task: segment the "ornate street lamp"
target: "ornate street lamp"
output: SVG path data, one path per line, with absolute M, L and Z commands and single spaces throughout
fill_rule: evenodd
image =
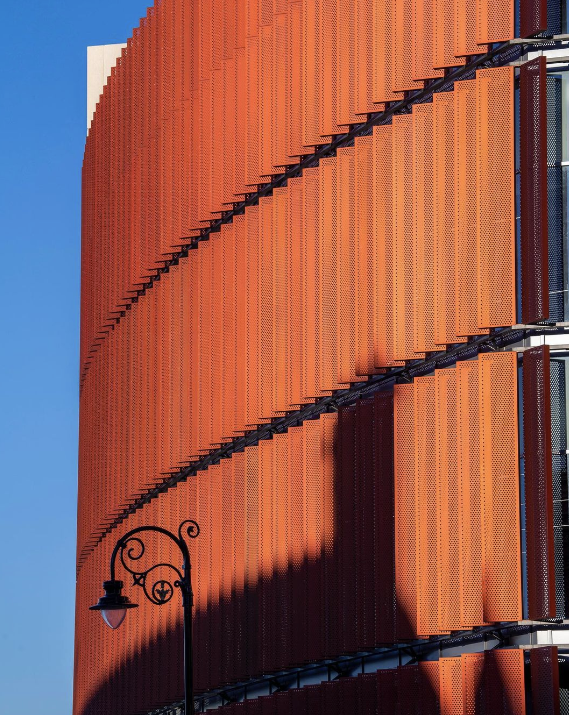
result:
M 110 559 L 110 579 L 102 584 L 105 593 L 91 609 L 100 611 L 105 623 L 114 630 L 122 624 L 129 609 L 139 607 L 122 594 L 123 582 L 115 579 L 115 564 L 118 554 L 122 565 L 133 577 L 133 585 L 141 587 L 147 599 L 156 605 L 161 606 L 169 602 L 172 598 L 176 587 L 180 589 L 182 596 L 184 640 L 184 667 L 185 715 L 194 715 L 192 643 L 192 615 L 193 599 L 190 556 L 184 533 L 191 538 L 196 538 L 200 531 L 199 526 L 195 520 L 185 520 L 179 527 L 177 536 L 164 528 L 153 526 L 144 526 L 133 529 L 120 538 L 116 544 Z M 152 532 L 164 535 L 177 545 L 182 555 L 182 570 L 169 563 L 160 563 L 152 566 L 146 570 L 138 571 L 129 564 L 141 559 L 145 552 L 144 542 L 138 535 L 145 532 Z M 153 582 L 149 575 L 156 570 L 165 568 L 171 569 L 177 577 L 173 582 L 163 579 L 158 579 Z

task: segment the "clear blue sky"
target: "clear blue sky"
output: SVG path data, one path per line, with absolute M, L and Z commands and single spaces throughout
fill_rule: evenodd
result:
M 23 712 L 39 715 L 65 715 L 71 712 L 73 645 L 77 433 L 80 221 L 80 173 L 85 135 L 85 94 L 86 46 L 125 41 L 147 7 L 145 0 L 22 0 L 3 4 L 0 45 L 2 76 L 0 99 L 0 235 L 2 274 L 0 280 L 0 324 L 3 338 L 0 353 L 0 664 L 0 713 Z

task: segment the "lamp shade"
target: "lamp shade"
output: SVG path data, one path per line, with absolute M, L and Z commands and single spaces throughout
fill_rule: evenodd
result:
M 104 621 L 113 630 L 118 628 L 124 620 L 128 609 L 139 607 L 138 604 L 131 603 L 127 597 L 122 595 L 123 581 L 111 580 L 103 583 L 105 595 L 101 597 L 96 605 L 90 607 L 90 610 L 96 610 L 100 611 Z

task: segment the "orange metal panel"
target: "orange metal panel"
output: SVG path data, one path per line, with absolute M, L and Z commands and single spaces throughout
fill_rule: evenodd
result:
M 304 189 L 303 262 L 304 267 L 303 276 L 304 289 L 303 296 L 304 314 L 303 327 L 303 377 L 302 398 L 303 402 L 308 402 L 321 394 L 321 364 L 320 357 L 322 337 L 321 304 L 323 299 L 320 280 L 321 246 L 320 230 L 321 168 L 310 168 L 303 172 Z
M 457 56 L 463 56 L 479 54 L 485 51 L 485 48 L 480 46 L 477 42 L 477 20 L 478 4 L 477 0 L 455 0 L 455 43 L 454 54 Z
M 288 136 L 287 153 L 289 157 L 298 157 L 307 153 L 303 139 L 303 102 L 305 94 L 305 89 L 303 73 L 303 53 L 305 49 L 303 43 L 303 2 L 293 2 L 288 5 L 288 43 L 290 58 L 289 70 L 288 121 Z
M 260 264 L 260 211 L 259 207 L 250 207 L 245 214 L 247 242 L 247 318 L 247 346 L 246 367 L 247 371 L 246 384 L 246 410 L 245 425 L 256 425 L 259 418 L 259 392 L 260 358 L 259 328 L 260 314 L 259 276 Z
M 415 16 L 414 51 L 412 57 L 413 64 L 412 69 L 412 76 L 413 80 L 424 80 L 443 76 L 443 70 L 435 70 L 435 48 L 434 44 L 436 31 L 435 26 L 435 5 L 438 0 L 415 0 Z
M 304 298 L 304 264 L 305 254 L 304 231 L 304 182 L 302 178 L 295 178 L 288 181 L 290 196 L 288 207 L 289 245 L 288 278 L 290 295 L 289 310 L 289 330 L 288 339 L 290 382 L 287 391 L 287 401 L 289 406 L 297 406 L 302 404 L 302 400 L 304 376 L 304 332 L 303 328 L 305 299 Z
M 515 269 L 515 186 L 514 163 L 514 105 L 513 66 L 477 71 L 478 99 L 478 202 L 477 213 L 479 269 L 479 327 L 484 328 L 512 325 L 516 322 Z
M 496 649 L 485 654 L 484 685 L 486 702 L 498 705 L 503 704 L 502 712 L 510 712 L 522 715 L 526 715 L 526 691 L 524 671 L 524 650 L 516 650 Z
M 403 92 L 394 92 L 392 87 L 393 81 L 393 66 L 392 57 L 394 45 L 394 28 L 393 7 L 391 2 L 383 0 L 373 0 L 373 31 L 374 37 L 373 60 L 373 101 L 379 103 L 395 101 L 403 96 Z
M 460 561 L 459 550 L 460 546 L 459 495 L 459 485 L 457 469 L 457 447 L 456 370 L 452 369 L 436 370 L 435 378 L 436 388 L 436 476 L 439 492 L 439 620 L 441 630 L 450 631 L 460 629 Z
M 247 108 L 245 167 L 245 184 L 249 186 L 255 186 L 260 183 L 260 148 L 259 125 L 259 113 L 260 109 L 259 88 L 260 81 L 259 72 L 259 37 L 253 36 L 247 38 L 246 54 Z
M 460 657 L 439 658 L 440 697 L 440 711 L 441 715 L 463 715 L 463 694 L 462 665 Z
M 453 67 L 465 64 L 465 58 L 455 56 L 457 21 L 456 23 L 455 4 L 456 0 L 434 0 L 434 42 L 433 46 L 434 54 L 434 68 L 440 68 Z
M 455 82 L 454 88 L 455 104 L 455 150 L 456 190 L 455 197 L 456 207 L 455 214 L 456 230 L 455 268 L 456 274 L 456 300 L 455 331 L 458 336 L 484 335 L 487 331 L 478 328 L 478 269 L 479 263 L 477 251 L 477 158 L 476 154 L 477 140 L 477 86 L 475 80 Z
M 274 353 L 273 394 L 273 411 L 274 415 L 289 408 L 287 397 L 287 391 L 289 387 L 289 369 L 290 365 L 289 344 L 289 312 L 290 301 L 288 293 L 290 282 L 288 276 L 288 263 L 290 254 L 289 191 L 288 187 L 275 189 L 273 193 L 273 306 L 272 324 Z
M 273 616 L 271 609 L 271 578 L 274 566 L 274 550 L 275 546 L 273 538 L 274 505 L 273 501 L 274 461 L 274 443 L 271 439 L 260 443 L 259 448 L 259 572 L 260 579 L 259 592 L 259 624 L 261 631 L 260 665 L 265 670 L 271 670 L 273 665 L 269 645 L 274 635 L 272 626 Z
M 434 236 L 435 271 L 435 312 L 434 339 L 437 344 L 452 344 L 466 341 L 455 334 L 456 294 L 455 239 L 456 223 L 455 219 L 456 207 L 455 195 L 456 189 L 455 171 L 456 153 L 455 113 L 454 94 L 450 92 L 435 94 L 433 101 L 434 133 Z
M 395 360 L 411 360 L 420 356 L 414 351 L 415 337 L 414 315 L 415 311 L 414 268 L 415 257 L 413 241 L 409 239 L 414 235 L 413 175 L 413 120 L 411 116 L 393 118 L 392 128 L 393 148 L 392 168 L 393 172 L 393 299 L 394 355 Z
M 248 287 L 248 251 L 247 220 L 245 216 L 236 216 L 233 220 L 235 228 L 235 247 L 236 253 L 235 276 L 235 338 L 236 342 L 235 347 L 235 406 L 234 411 L 235 415 L 234 432 L 238 434 L 243 431 L 246 423 L 247 398 L 248 348 L 248 305 L 247 301 Z
M 305 551 L 307 574 L 306 580 L 307 586 L 308 631 L 306 635 L 308 641 L 303 648 L 305 655 L 314 660 L 319 657 L 320 627 L 313 615 L 321 608 L 321 586 L 319 582 L 318 574 L 322 552 L 322 532 L 323 528 L 321 504 L 322 494 L 322 421 L 315 420 L 305 423 L 304 428 L 303 476 L 304 484 L 306 542 Z
M 273 201 L 272 197 L 262 197 L 259 202 L 259 318 L 257 323 L 259 352 L 259 417 L 264 421 L 269 420 L 273 417 L 275 352 L 273 327 L 274 321 L 274 272 Z
M 223 304 L 224 284 L 227 278 L 222 268 L 223 263 L 222 259 L 224 250 L 223 242 L 226 235 L 232 232 L 226 226 L 223 235 L 219 234 L 208 242 L 212 244 L 211 321 L 211 375 L 212 383 L 210 388 L 211 392 L 212 414 L 211 423 L 210 444 L 213 448 L 221 443 L 221 436 L 222 413 L 224 406 L 225 387 L 224 383 L 225 377 L 224 371 L 222 338 L 223 332 Z
M 275 172 L 273 166 L 273 159 L 274 101 L 274 29 L 271 25 L 261 26 L 259 32 L 259 114 L 258 121 L 259 143 L 259 175 L 267 180 Z
M 235 221 L 229 230 L 222 231 L 221 238 L 223 242 L 221 255 L 222 261 L 221 267 L 224 276 L 220 310 L 222 317 L 221 339 L 222 357 L 222 373 L 220 429 L 221 441 L 225 441 L 232 438 L 235 429 L 237 400 L 236 385 L 237 356 L 236 352 L 237 342 L 236 326 L 238 318 L 236 311 L 237 301 L 237 294 L 236 273 L 239 260 L 236 254 L 236 225 Z
M 433 202 L 433 104 L 424 104 L 413 107 L 413 148 L 414 162 L 413 191 L 415 256 L 414 281 L 415 290 L 414 339 L 414 352 L 436 351 L 438 347 L 434 339 L 434 227 Z
M 437 456 L 433 446 L 436 440 L 436 429 L 435 410 L 436 404 L 435 377 L 423 377 L 415 379 L 415 396 L 414 413 L 416 493 L 417 497 L 416 510 L 417 547 L 417 633 L 421 636 L 429 636 L 440 632 L 439 619 L 439 572 L 441 565 L 439 559 L 439 497 L 438 480 L 434 477 L 437 473 Z
M 457 395 L 457 452 L 459 483 L 459 492 L 458 503 L 460 527 L 460 621 L 462 627 L 472 627 L 484 624 L 483 612 L 482 555 L 483 544 L 482 539 L 483 530 L 481 506 L 479 389 L 479 366 L 477 361 L 461 361 L 456 365 Z
M 483 678 L 485 658 L 485 653 L 470 653 L 461 655 L 462 677 L 463 709 L 464 715 L 477 715 L 483 702 L 484 694 L 484 683 Z
M 416 447 L 415 424 L 415 385 L 395 385 L 394 390 L 394 475 L 395 497 L 395 565 L 396 625 L 396 636 L 398 640 L 415 638 L 417 634 L 417 549 L 416 540 L 417 518 L 416 467 L 415 455 Z
M 290 121 L 289 110 L 291 106 L 289 95 L 290 89 L 291 59 L 289 44 L 289 37 L 288 16 L 286 12 L 275 14 L 273 24 L 273 89 L 272 93 L 273 103 L 271 120 L 272 124 L 272 156 L 273 174 L 277 168 L 293 162 L 289 158 L 289 127 Z
M 199 278 L 200 282 L 199 301 L 199 328 L 200 336 L 198 369 L 199 373 L 200 404 L 199 409 L 199 438 L 197 446 L 199 452 L 203 451 L 206 444 L 210 443 L 212 411 L 211 395 L 210 391 L 212 386 L 212 368 L 211 357 L 212 353 L 211 332 L 212 318 L 211 314 L 212 302 L 211 290 L 213 273 L 212 256 L 212 246 L 210 242 L 200 243 L 198 250 L 200 257 L 200 265 Z
M 374 128 L 373 141 L 373 177 L 374 223 L 373 227 L 377 272 L 376 279 L 375 346 L 374 350 L 376 367 L 385 367 L 400 363 L 395 362 L 394 357 L 395 328 L 393 320 L 394 287 L 393 274 L 394 259 L 393 224 L 393 183 L 390 179 L 393 175 L 393 156 L 392 127 L 386 125 Z
M 515 4 L 514 0 L 481 0 L 478 2 L 477 27 L 477 42 L 486 44 L 511 40 L 514 36 L 514 12 Z
M 360 376 L 373 374 L 375 370 L 374 365 L 374 318 L 376 310 L 375 299 L 377 269 L 377 252 L 374 242 L 373 222 L 374 218 L 373 196 L 373 137 L 356 137 L 355 144 L 355 205 L 355 268 L 356 280 L 355 319 L 355 373 Z
M 356 88 L 358 80 L 356 72 L 356 8 L 353 0 L 337 0 L 337 45 L 336 52 L 337 100 L 336 119 L 339 125 L 349 125 L 362 120 L 355 114 L 356 100 Z
M 273 533 L 272 537 L 274 550 L 273 561 L 272 578 L 285 585 L 287 580 L 291 551 L 289 520 L 289 485 L 291 476 L 289 466 L 289 434 L 278 434 L 273 436 L 274 446 L 274 492 L 273 496 L 274 512 Z M 291 627 L 293 615 L 291 611 L 290 592 L 286 587 L 276 590 L 273 617 L 276 623 L 275 634 L 275 656 L 279 663 L 285 660 L 290 644 L 289 631 Z
M 519 473 L 518 448 L 517 353 L 500 353 L 479 356 L 481 468 L 483 502 L 482 517 L 484 533 L 483 576 L 484 617 L 486 621 L 516 621 L 522 618 L 520 558 Z
M 338 317 L 337 289 L 339 272 L 337 247 L 338 209 L 336 201 L 337 185 L 337 161 L 335 157 L 322 159 L 320 163 L 319 236 L 319 262 L 320 340 L 318 360 L 320 368 L 318 390 L 333 390 L 339 388 L 338 377 L 339 354 L 337 321 Z
M 355 97 L 354 111 L 356 115 L 366 114 L 384 110 L 384 104 L 375 104 L 374 99 L 374 72 L 375 68 L 374 49 L 376 39 L 374 35 L 374 3 L 367 0 L 356 0 L 355 7 Z
M 338 44 L 337 3 L 322 1 L 319 6 L 320 16 L 320 29 L 319 44 L 320 56 L 319 77 L 321 97 L 319 124 L 319 131 L 322 136 L 329 136 L 343 133 L 347 130 L 337 124 L 338 92 L 338 70 L 337 66 Z
M 337 255 L 338 273 L 337 290 L 338 382 L 347 384 L 357 381 L 357 375 L 355 371 L 355 323 L 356 289 L 359 285 L 356 279 L 355 209 L 354 205 L 355 201 L 355 147 L 337 149 L 337 181 L 336 190 L 337 222 Z
M 322 0 L 303 0 L 302 18 L 303 24 L 303 66 L 302 70 L 303 74 L 302 122 L 303 136 L 303 144 L 307 147 L 312 147 L 326 142 L 320 134 L 320 117 L 322 85 L 321 80 L 321 48 L 320 29 Z
M 417 29 L 415 23 L 415 0 L 391 0 L 391 9 L 393 25 L 392 46 L 392 57 L 393 69 L 391 89 L 395 92 L 420 89 L 423 85 L 423 81 L 414 81 L 413 76 L 413 63 L 415 36 Z

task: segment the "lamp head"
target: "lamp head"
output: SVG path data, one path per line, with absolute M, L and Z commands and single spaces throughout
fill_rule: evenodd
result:
M 90 607 L 90 610 L 100 611 L 105 623 L 114 630 L 118 628 L 124 620 L 128 609 L 139 607 L 138 604 L 131 603 L 127 597 L 122 595 L 123 582 L 116 580 L 110 580 L 103 583 L 105 595 L 101 597 L 96 605 Z

